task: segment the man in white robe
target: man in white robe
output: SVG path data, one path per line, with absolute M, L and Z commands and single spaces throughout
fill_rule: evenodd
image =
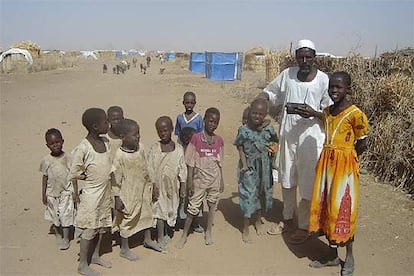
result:
M 315 167 L 323 146 L 325 137 L 320 117 L 322 110 L 330 105 L 331 101 L 328 94 L 329 77 L 324 73 L 316 69 L 313 64 L 316 54 L 315 45 L 309 40 L 300 40 L 295 53 L 298 66 L 294 66 L 286 69 L 277 76 L 264 90 L 263 96 L 267 97 L 270 101 L 278 107 L 283 107 L 292 103 L 305 104 L 297 108 L 282 108 L 282 113 L 280 117 L 280 129 L 279 138 L 280 142 L 278 172 L 278 178 L 282 186 L 282 196 L 284 205 L 283 212 L 283 217 L 285 230 L 292 230 L 294 212 L 297 204 L 296 197 L 297 186 L 301 198 L 298 209 L 298 229 L 294 231 L 288 240 L 290 243 L 297 244 L 304 242 L 308 236 L 307 232 L 308 226 L 309 212 L 315 174 Z M 269 234 L 275 233 L 273 229 L 269 229 Z

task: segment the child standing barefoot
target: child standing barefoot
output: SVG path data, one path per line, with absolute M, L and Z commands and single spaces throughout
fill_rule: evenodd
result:
M 193 135 L 197 131 L 193 128 L 189 127 L 186 127 L 180 130 L 179 139 L 181 142 L 183 147 L 184 153 L 184 157 L 185 155 L 186 149 L 187 147 L 190 142 Z M 200 208 L 200 211 L 197 217 L 194 218 L 192 226 L 193 231 L 197 233 L 203 233 L 204 231 L 203 227 L 201 225 L 197 220 L 203 217 L 203 204 Z M 184 220 L 186 219 L 185 208 L 185 207 L 188 203 L 188 197 L 186 194 L 186 198 L 182 200 L 180 204 L 179 217 L 180 219 Z
M 207 221 L 207 228 L 205 234 L 205 244 L 209 245 L 213 244 L 212 233 L 212 227 L 214 222 L 215 208 L 220 194 L 224 189 L 224 184 L 222 175 L 223 139 L 214 133 L 219 124 L 220 116 L 220 111 L 216 108 L 208 108 L 205 113 L 204 120 L 204 131 L 194 134 L 189 145 L 187 146 L 185 158 L 187 163 L 188 173 L 187 188 L 189 196 L 189 202 L 187 210 L 188 214 L 186 219 L 182 236 L 175 246 L 178 248 L 183 248 L 187 240 L 189 230 L 194 217 L 199 213 L 202 202 L 206 196 L 209 209 Z
M 263 211 L 267 211 L 272 208 L 273 196 L 272 157 L 272 151 L 271 146 L 278 141 L 275 132 L 272 126 L 268 124 L 263 128 L 264 118 L 266 117 L 268 109 L 267 100 L 259 98 L 253 101 L 250 107 L 247 124 L 240 127 L 234 143 L 238 149 L 240 158 L 238 170 L 239 180 L 239 189 L 240 205 L 244 218 L 243 223 L 242 240 L 247 243 L 251 242 L 251 238 L 249 234 L 249 220 L 253 217 L 256 230 L 258 235 L 263 235 L 261 216 Z
M 177 115 L 174 133 L 178 137 L 177 141 L 184 147 L 184 142 L 181 138 L 181 131 L 187 128 L 195 129 L 193 133 L 197 133 L 203 131 L 204 127 L 203 117 L 198 113 L 193 110 L 196 104 L 196 96 L 194 92 L 188 91 L 183 94 L 183 100 L 182 104 L 184 105 L 185 109 L 184 113 Z M 203 227 L 194 219 L 192 227 L 195 232 L 199 233 L 203 233 L 204 231 Z M 199 216 L 202 216 L 202 208 L 201 206 Z M 189 140 L 186 145 L 188 146 Z
M 45 214 L 45 218 L 53 223 L 54 231 L 61 250 L 65 250 L 69 248 L 69 228 L 73 225 L 74 215 L 74 207 L 72 194 L 73 192 L 73 188 L 71 183 L 68 179 L 69 171 L 69 155 L 62 150 L 64 141 L 61 133 L 58 129 L 52 128 L 47 131 L 45 135 L 46 142 L 46 146 L 50 149 L 51 153 L 43 158 L 40 165 L 40 170 L 43 174 L 42 183 L 42 202 L 46 207 Z M 60 232 L 62 232 L 63 238 L 61 237 Z
M 108 140 L 99 136 L 107 133 L 109 125 L 105 111 L 98 108 L 89 108 L 83 114 L 82 119 L 82 123 L 88 131 L 87 135 L 73 151 L 72 158 L 72 162 L 69 176 L 73 183 L 74 187 L 74 195 L 75 199 L 78 204 L 75 225 L 81 231 L 80 250 L 80 255 L 78 272 L 83 275 L 98 275 L 98 272 L 89 267 L 89 262 L 110 268 L 111 264 L 100 257 L 99 252 L 101 242 L 103 234 L 108 231 L 112 224 L 111 211 L 111 190 L 110 177 L 112 164 L 111 164 Z M 77 180 L 85 180 L 85 185 L 82 189 L 82 194 L 79 196 Z
M 366 148 L 366 137 L 368 133 L 368 121 L 366 116 L 360 109 L 348 102 L 346 97 L 351 85 L 351 77 L 345 72 L 336 72 L 331 75 L 329 82 L 329 95 L 335 103 L 324 110 L 322 117 L 326 134 L 326 140 L 316 168 L 316 175 L 310 211 L 309 228 L 310 233 L 322 232 L 328 240 L 331 247 L 331 255 L 320 261 L 315 261 L 310 264 L 311 267 L 335 266 L 340 264 L 337 250 L 337 246 L 346 246 L 346 259 L 341 271 L 341 275 L 352 275 L 354 270 L 354 261 L 352 249 L 356 225 L 359 190 L 359 168 L 358 157 Z
M 148 153 L 148 163 L 150 176 L 154 184 L 155 203 L 153 204 L 154 216 L 157 220 L 158 242 L 165 247 L 167 242 L 167 224 L 170 228 L 175 226 L 180 198 L 184 198 L 185 194 L 185 183 L 187 179 L 187 169 L 185 163 L 183 150 L 182 146 L 172 141 L 171 136 L 173 129 L 172 121 L 168 116 L 163 116 L 157 119 L 155 125 L 160 141 L 152 145 Z
M 162 248 L 151 239 L 150 227 L 155 226 L 152 210 L 152 183 L 149 177 L 148 168 L 143 146 L 140 142 L 140 135 L 138 123 L 129 119 L 123 119 L 118 126 L 118 131 L 119 135 L 122 140 L 122 145 L 117 151 L 113 162 L 114 170 L 114 178 L 113 189 L 115 196 L 115 205 L 117 212 L 116 218 L 114 222 L 114 228 L 119 228 L 121 240 L 121 247 L 120 256 L 129 260 L 134 261 L 138 260 L 138 255 L 129 249 L 128 238 L 146 228 L 145 233 L 144 246 L 152 248 L 160 252 Z
M 117 130 L 119 123 L 124 119 L 123 110 L 120 106 L 110 106 L 107 110 L 107 115 L 110 126 L 108 132 L 103 136 L 108 139 L 110 152 L 111 162 L 113 161 L 115 154 L 120 147 L 122 143 L 122 141 Z M 112 206 L 111 211 L 113 220 L 115 220 L 116 212 L 114 204 L 115 204 L 114 196 L 112 191 Z M 112 234 L 116 229 L 112 229 Z

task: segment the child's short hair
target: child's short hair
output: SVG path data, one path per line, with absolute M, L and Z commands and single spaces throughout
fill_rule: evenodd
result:
M 62 134 L 61 133 L 58 129 L 54 128 L 51 128 L 47 130 L 45 134 L 45 139 L 47 142 L 47 139 L 49 136 L 54 134 L 55 135 L 60 136 L 58 137 L 63 138 Z
M 248 119 L 250 110 L 250 106 L 246 107 L 243 111 L 242 116 L 242 122 L 244 119 Z
M 173 127 L 173 123 L 171 118 L 167 116 L 162 116 L 158 118 L 155 123 L 155 127 L 157 128 L 160 123 L 163 122 L 168 122 L 171 126 L 172 127 Z
M 185 127 L 182 129 L 181 130 L 179 134 L 179 137 L 180 141 L 183 141 L 187 138 L 193 135 L 196 131 L 194 128 L 190 127 Z
M 253 106 L 257 104 L 261 104 L 265 106 L 267 110 L 268 108 L 268 103 L 267 99 L 261 98 L 256 98 L 251 102 L 250 107 L 251 108 Z
M 183 100 L 187 97 L 191 96 L 192 97 L 195 99 L 196 99 L 196 97 L 195 93 L 191 91 L 186 91 L 188 92 L 185 92 L 183 96 Z
M 123 109 L 121 107 L 117 106 L 112 106 L 108 108 L 107 111 L 108 116 L 111 113 L 117 112 L 123 114 Z
M 118 135 L 125 135 L 135 126 L 139 128 L 139 126 L 137 122 L 131 119 L 122 119 L 119 124 L 118 124 L 116 128 L 117 134 Z
M 93 125 L 97 123 L 99 123 L 98 122 L 102 115 L 102 112 L 106 117 L 106 114 L 104 110 L 100 108 L 89 108 L 83 113 L 82 118 L 82 123 L 84 127 L 88 130 L 91 130 Z
M 343 71 L 337 71 L 333 73 L 332 73 L 331 77 L 339 77 L 343 79 L 349 89 L 351 87 L 351 83 L 352 83 L 351 77 L 347 72 Z
M 207 117 L 207 115 L 215 114 L 216 115 L 219 117 L 220 117 L 220 112 L 217 108 L 213 107 L 208 108 L 205 112 L 205 117 Z

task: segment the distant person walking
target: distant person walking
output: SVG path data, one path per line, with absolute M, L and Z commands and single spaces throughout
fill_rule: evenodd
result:
M 146 59 L 147 68 L 151 67 L 150 66 L 151 61 L 151 57 L 149 56 L 147 56 Z

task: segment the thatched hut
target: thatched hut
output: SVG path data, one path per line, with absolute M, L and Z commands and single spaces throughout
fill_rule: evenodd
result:
M 12 48 L 17 48 L 27 50 L 31 54 L 32 58 L 37 58 L 40 56 L 41 50 L 40 46 L 37 44 L 33 42 L 29 41 L 23 41 L 16 43 L 13 45 L 9 47 Z
M 176 58 L 182 59 L 183 60 L 189 60 L 190 56 L 188 53 L 184 52 L 176 52 L 175 55 L 176 53 Z
M 259 46 L 250 49 L 244 53 L 244 69 L 247 70 L 256 71 L 254 72 L 264 71 L 266 66 L 265 61 L 266 51 L 268 51 L 264 48 Z

